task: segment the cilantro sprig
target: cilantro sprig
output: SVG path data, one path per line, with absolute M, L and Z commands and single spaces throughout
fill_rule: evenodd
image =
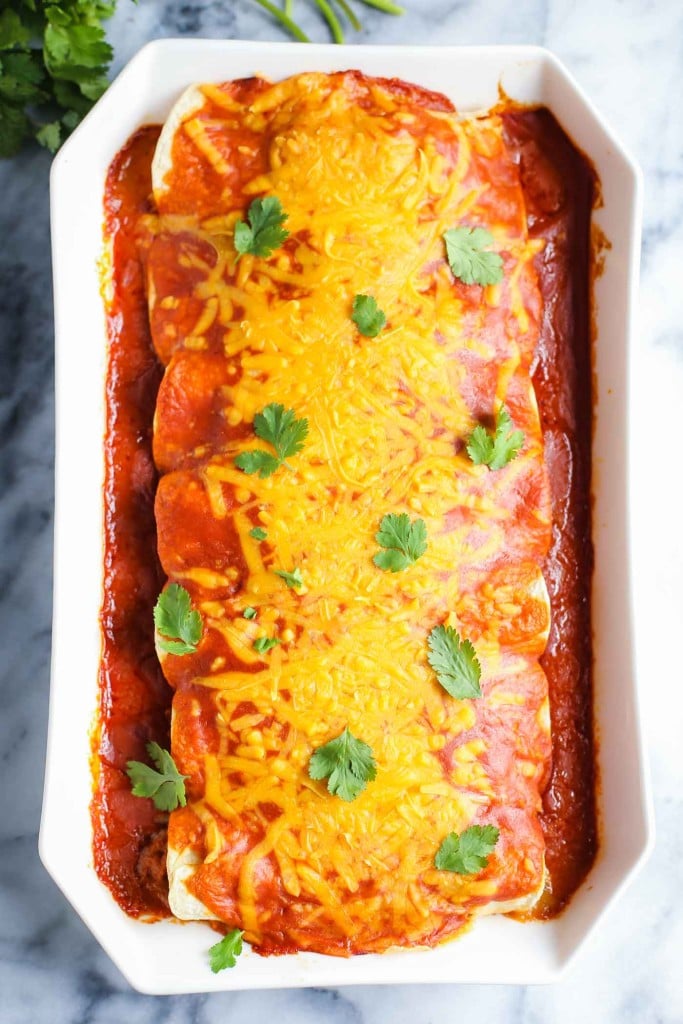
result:
M 396 572 L 406 569 L 425 553 L 427 546 L 427 535 L 425 522 L 420 517 L 411 523 L 409 516 L 405 513 L 397 514 L 390 513 L 383 517 L 375 539 L 384 550 L 374 554 L 373 561 L 377 567 L 386 571 Z
M 103 23 L 116 9 L 116 0 L 23 0 L 11 4 L 3 4 L 0 14 L 0 157 L 7 157 L 16 154 L 31 135 L 41 144 L 54 152 L 107 88 L 107 75 L 113 52 L 105 37 Z
M 463 640 L 452 626 L 440 625 L 432 629 L 428 637 L 428 662 L 435 672 L 440 685 L 452 696 L 458 699 L 479 698 L 482 692 L 480 687 L 481 669 L 474 647 L 469 640 Z
M 275 196 L 267 196 L 262 199 L 256 199 L 251 202 L 247 215 L 247 224 L 241 218 L 236 222 L 234 232 L 234 244 L 239 258 L 247 253 L 264 258 L 270 257 L 273 251 L 280 248 L 290 233 L 282 226 L 287 219 L 287 215 L 283 210 L 280 200 Z
M 261 527 L 256 527 L 250 529 L 249 534 L 250 536 L 260 542 L 266 540 L 268 536 L 267 531 Z
M 373 753 L 369 745 L 353 736 L 347 726 L 339 736 L 315 750 L 309 762 L 308 771 L 311 778 L 315 780 L 327 779 L 327 787 L 329 792 L 348 802 L 352 801 L 365 789 L 368 782 L 376 778 L 377 768 Z
M 514 430 L 510 416 L 505 407 L 501 406 L 498 411 L 496 417 L 495 429 L 492 435 L 481 425 L 475 427 L 467 442 L 467 451 L 472 463 L 486 465 L 492 470 L 501 469 L 516 457 L 524 444 L 524 433 L 519 430 Z
M 495 252 L 488 251 L 487 247 L 492 246 L 494 239 L 490 232 L 484 228 L 463 226 L 448 230 L 443 235 L 448 261 L 453 274 L 467 285 L 478 284 L 483 286 L 499 283 L 503 277 L 503 264 L 501 256 Z
M 284 580 L 288 588 L 293 589 L 298 589 L 302 587 L 304 582 L 299 567 L 295 567 L 292 572 L 290 572 L 283 570 L 274 570 L 275 574 Z
M 277 646 L 283 642 L 279 638 L 265 637 L 260 637 L 253 641 L 253 648 L 259 653 L 265 653 Z
M 288 465 L 285 460 L 302 451 L 309 429 L 308 419 L 297 419 L 294 410 L 284 408 L 282 404 L 271 403 L 254 416 L 254 431 L 257 436 L 272 445 L 275 450 L 275 454 L 259 449 L 240 453 L 235 459 L 235 465 L 249 475 L 257 473 L 260 478 L 267 478 L 283 465 Z
M 202 620 L 199 611 L 192 609 L 190 595 L 186 589 L 178 584 L 172 583 L 160 594 L 154 609 L 154 622 L 157 633 L 157 646 L 166 652 L 175 655 L 195 654 L 202 632 Z
M 225 969 L 235 967 L 237 960 L 243 949 L 243 931 L 239 929 L 233 929 L 209 949 L 209 959 L 212 972 L 217 973 Z
M 156 768 L 147 764 L 133 760 L 128 761 L 126 773 L 132 783 L 132 794 L 137 797 L 151 798 L 156 808 L 162 811 L 172 811 L 179 805 L 186 806 L 185 780 L 188 776 L 180 774 L 170 753 L 154 742 L 149 742 L 146 747 L 148 753 Z
M 352 319 L 363 336 L 374 338 L 379 334 L 386 324 L 386 317 L 384 313 L 379 307 L 374 297 L 369 295 L 357 294 L 353 300 Z
M 491 825 L 479 826 L 475 825 L 468 828 L 459 834 L 452 832 L 443 841 L 435 857 L 435 865 L 437 869 L 464 875 L 476 874 L 488 866 L 488 857 L 493 851 L 499 839 L 499 829 Z

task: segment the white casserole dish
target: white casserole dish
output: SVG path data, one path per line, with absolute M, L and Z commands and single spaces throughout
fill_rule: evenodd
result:
M 51 204 L 55 299 L 57 421 L 54 616 L 50 722 L 40 852 L 45 867 L 132 985 L 145 993 L 175 993 L 253 988 L 416 982 L 536 983 L 555 980 L 581 947 L 598 920 L 648 855 L 653 831 L 639 719 L 634 665 L 628 520 L 629 378 L 640 244 L 641 174 L 561 64 L 549 52 L 533 47 L 345 47 L 196 40 L 164 40 L 149 44 L 133 59 L 61 151 L 52 167 Z M 205 925 L 145 924 L 126 917 L 97 877 L 92 864 L 90 738 L 97 698 L 102 578 L 106 335 L 98 266 L 102 251 L 103 191 L 108 164 L 132 132 L 142 124 L 162 121 L 180 92 L 193 81 L 217 81 L 260 73 L 275 79 L 306 70 L 342 70 L 356 67 L 368 74 L 400 77 L 447 94 L 463 112 L 496 104 L 500 87 L 514 100 L 548 105 L 578 146 L 590 156 L 600 176 L 604 201 L 593 220 L 612 244 L 595 287 L 597 330 L 595 368 L 597 409 L 593 467 L 595 564 L 593 611 L 595 643 L 595 713 L 599 751 L 601 847 L 596 865 L 566 911 L 553 922 L 521 924 L 502 917 L 482 919 L 463 938 L 439 948 L 340 959 L 311 954 L 263 958 L 246 949 L 236 969 L 212 975 L 205 953 L 214 940 Z

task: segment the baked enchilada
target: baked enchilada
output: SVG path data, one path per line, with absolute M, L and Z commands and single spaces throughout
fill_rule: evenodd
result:
M 590 416 L 576 416 L 575 391 L 588 385 L 586 355 L 572 353 L 562 311 L 574 308 L 574 326 L 587 347 L 588 229 L 591 171 L 547 113 L 505 110 L 463 119 L 445 97 L 402 83 L 350 73 L 301 75 L 276 84 L 256 79 L 192 88 L 180 99 L 163 128 L 139 131 L 112 164 L 107 190 L 107 230 L 111 253 L 107 543 L 101 712 L 93 810 L 97 870 L 129 913 L 216 921 L 266 954 L 305 950 L 342 955 L 437 943 L 460 932 L 477 914 L 558 908 L 587 869 L 594 851 L 590 722 L 588 462 Z M 537 396 L 532 377 L 555 342 L 557 371 L 571 359 L 573 372 Z M 578 787 L 581 822 L 556 813 Z M 586 193 L 576 203 L 566 191 L 577 167 Z M 571 719 L 558 738 L 551 733 L 558 714 Z

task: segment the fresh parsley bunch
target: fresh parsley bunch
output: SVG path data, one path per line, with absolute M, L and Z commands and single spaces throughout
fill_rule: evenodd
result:
M 28 138 L 34 137 L 53 153 L 107 88 L 107 75 L 113 50 L 106 40 L 102 22 L 114 13 L 116 2 L 90 0 L 0 0 L 0 158 L 16 154 Z

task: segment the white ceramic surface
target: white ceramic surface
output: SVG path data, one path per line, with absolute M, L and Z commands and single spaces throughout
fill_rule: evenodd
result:
M 39 853 L 47 869 L 129 981 L 143 992 L 167 993 L 250 988 L 445 981 L 528 983 L 556 980 L 613 899 L 644 860 L 652 842 L 652 821 L 640 731 L 632 644 L 628 504 L 629 394 L 633 308 L 637 287 L 641 206 L 641 175 L 567 72 L 549 52 L 533 47 L 420 48 L 303 46 L 187 39 L 152 42 L 135 57 L 60 152 L 53 165 L 51 190 L 57 356 L 57 467 L 53 654 L 48 755 Z M 596 350 L 597 416 L 594 446 L 594 533 L 596 564 L 594 581 L 595 703 L 600 755 L 602 843 L 597 864 L 566 912 L 551 923 L 520 924 L 503 918 L 485 919 L 458 942 L 432 950 L 338 959 L 308 954 L 264 959 L 246 950 L 235 969 L 212 976 L 205 955 L 213 934 L 202 925 L 143 924 L 127 918 L 95 876 L 91 857 L 89 735 L 96 704 L 101 592 L 105 334 L 97 264 L 102 248 L 102 197 L 107 164 L 137 126 L 163 119 L 179 92 L 192 81 L 217 81 L 259 72 L 275 78 L 305 70 L 337 70 L 351 67 L 379 75 L 399 76 L 448 94 L 461 110 L 485 108 L 497 101 L 499 82 L 509 96 L 521 101 L 547 104 L 579 146 L 592 157 L 601 179 L 605 202 L 594 218 L 612 244 L 596 287 L 598 335 Z

